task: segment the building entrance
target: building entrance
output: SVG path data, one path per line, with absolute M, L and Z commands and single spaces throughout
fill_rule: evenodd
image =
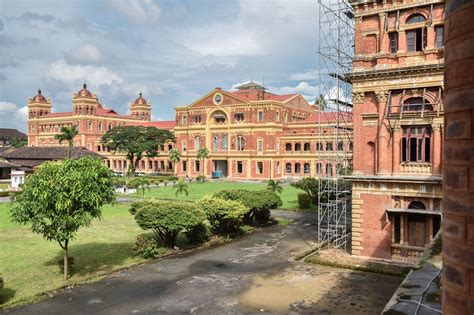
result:
M 219 178 L 228 176 L 228 161 L 226 160 L 213 160 L 213 167 L 214 165 L 213 173 L 213 177 L 219 177 Z

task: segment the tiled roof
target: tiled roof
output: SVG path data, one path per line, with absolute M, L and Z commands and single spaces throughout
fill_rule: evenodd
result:
M 0 139 L 22 138 L 27 138 L 27 135 L 21 132 L 16 129 L 6 128 L 0 128 Z
M 0 154 L 0 158 L 1 157 L 13 163 L 18 164 L 12 161 L 31 160 L 55 160 L 67 158 L 68 154 L 68 147 L 22 147 L 20 148 L 12 149 Z M 79 158 L 87 156 L 102 158 L 102 156 L 87 149 L 83 147 L 73 147 L 71 153 L 71 158 Z M 20 163 L 20 165 L 24 165 Z
M 19 166 L 15 164 L 7 161 L 3 160 L 0 159 L 0 168 L 12 168 L 17 167 Z
M 59 117 L 72 116 L 73 114 L 73 112 L 59 112 L 55 113 L 49 113 L 43 116 L 46 117 Z

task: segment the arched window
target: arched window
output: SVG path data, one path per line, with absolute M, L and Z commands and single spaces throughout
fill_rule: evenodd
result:
M 349 151 L 353 151 L 353 142 L 349 142 Z
M 285 168 L 286 175 L 287 174 L 291 174 L 292 170 L 292 168 L 291 163 L 286 163 Z
M 308 163 L 304 163 L 304 174 L 309 174 L 310 172 L 310 164 Z
M 216 111 L 213 115 L 213 116 L 215 123 L 224 123 L 226 120 L 226 114 L 222 111 Z
M 423 22 L 427 20 L 426 19 L 422 14 L 417 13 L 412 15 L 406 20 L 406 24 L 410 24 Z
M 169 151 L 173 148 L 172 144 L 169 144 L 168 147 L 168 151 Z
M 427 100 L 422 98 L 423 97 L 413 97 L 404 101 L 403 106 L 403 110 L 406 111 L 423 111 L 421 110 L 428 111 L 432 111 L 433 107 L 431 103 Z
M 301 172 L 301 167 L 300 163 L 295 163 L 294 168 L 295 172 L 294 170 L 295 174 L 300 174 Z
M 344 146 L 342 142 L 339 142 L 337 146 L 337 151 L 343 151 L 344 150 Z
M 329 163 L 327 164 L 326 165 L 326 176 L 333 176 L 333 172 L 332 165 L 333 164 Z
M 290 143 L 286 143 L 285 148 L 286 151 L 292 151 L 292 144 Z
M 295 143 L 295 151 L 301 151 L 301 143 Z
M 316 165 L 316 171 L 318 175 L 321 175 L 322 173 L 322 168 L 323 170 L 322 163 L 318 162 Z
M 317 142 L 316 146 L 316 150 L 319 151 L 324 151 L 324 148 L 323 143 L 319 142 Z
M 409 209 L 415 209 L 426 210 L 426 206 L 420 201 L 412 201 L 408 206 Z
M 333 151 L 333 143 L 331 142 L 327 142 L 326 145 L 326 151 Z
M 304 151 L 310 151 L 310 143 L 304 143 Z

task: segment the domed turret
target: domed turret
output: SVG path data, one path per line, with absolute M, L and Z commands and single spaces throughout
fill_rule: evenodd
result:
M 83 88 L 76 93 L 73 94 L 73 113 L 76 115 L 95 115 L 99 106 L 98 99 L 96 95 L 91 93 L 87 88 L 86 83 L 84 83 Z
M 51 102 L 42 95 L 41 89 L 39 89 L 37 94 L 33 97 L 29 98 L 28 105 L 29 113 L 29 117 L 32 118 L 36 118 L 47 114 L 51 112 Z
M 33 97 L 33 102 L 43 103 L 47 103 L 48 102 L 44 96 L 43 96 L 40 88 L 37 95 Z
M 151 104 L 144 99 L 141 92 L 140 92 L 138 97 L 135 101 L 131 103 L 130 110 L 131 110 L 131 114 L 134 118 L 139 120 L 150 121 L 151 119 Z
M 77 92 L 77 97 L 82 97 L 93 98 L 93 96 L 91 92 L 87 89 L 87 86 L 85 82 L 83 85 L 83 88 Z

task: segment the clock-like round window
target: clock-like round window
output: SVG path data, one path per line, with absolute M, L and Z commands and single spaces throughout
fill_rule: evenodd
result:
M 216 105 L 218 105 L 222 102 L 223 98 L 222 94 L 218 93 L 217 92 L 214 96 L 213 101 Z

